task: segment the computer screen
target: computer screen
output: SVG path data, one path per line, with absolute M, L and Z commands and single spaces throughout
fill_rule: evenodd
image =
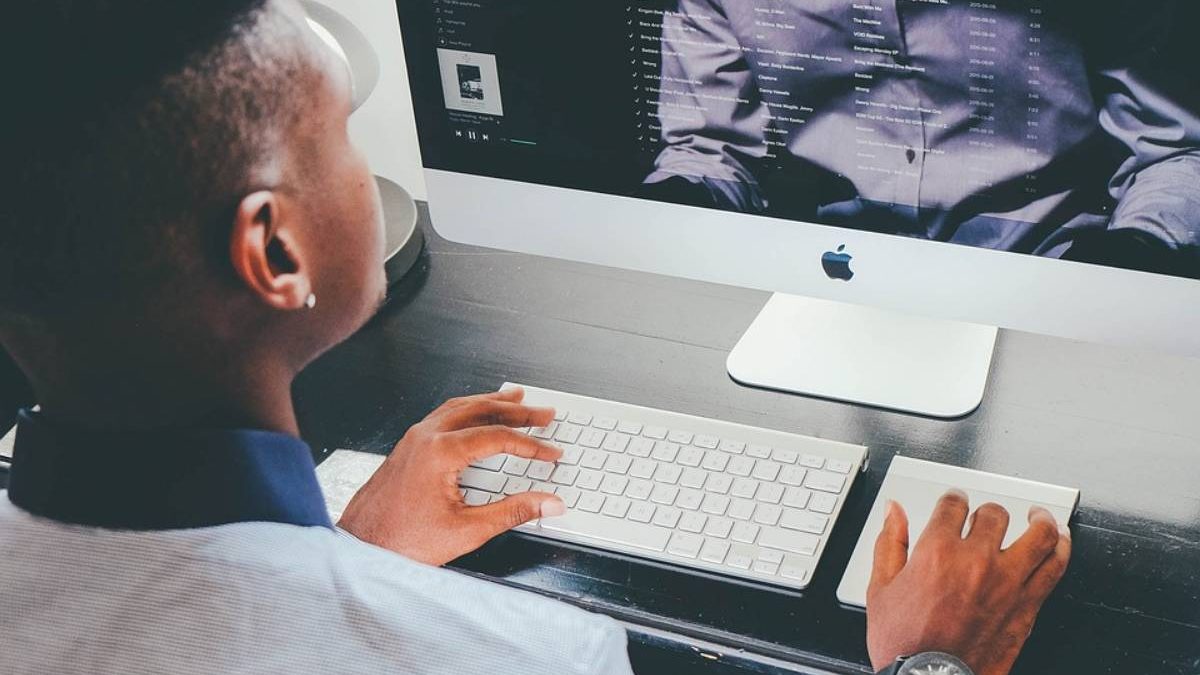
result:
M 426 168 L 928 240 L 1189 277 L 1200 277 L 1200 62 L 1192 53 L 1197 11 L 1192 0 L 623 0 L 398 0 L 423 157 Z

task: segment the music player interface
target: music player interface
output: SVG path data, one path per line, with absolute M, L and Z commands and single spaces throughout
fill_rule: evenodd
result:
M 1195 3 L 1172 0 L 1102 3 L 1073 0 L 652 0 L 565 3 L 546 0 L 398 0 L 427 166 L 434 168 L 1192 277 L 1200 277 L 1200 81 L 1189 67 L 1187 33 Z

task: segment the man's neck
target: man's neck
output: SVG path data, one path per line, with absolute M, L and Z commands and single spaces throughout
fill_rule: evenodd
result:
M 48 420 L 85 429 L 131 431 L 171 428 L 253 429 L 299 435 L 290 389 L 297 370 L 277 341 L 266 340 L 267 329 L 255 333 L 261 340 L 246 339 L 244 335 L 225 335 L 213 327 L 236 323 L 229 319 L 179 327 L 167 333 L 158 328 L 144 333 L 127 329 L 108 333 L 93 327 L 87 340 L 76 341 L 77 330 L 69 343 L 61 337 L 63 331 L 0 331 L 3 344 L 29 375 L 43 413 Z
M 121 386 L 105 391 L 92 390 L 91 395 L 58 397 L 49 390 L 39 400 L 43 414 L 48 420 L 81 428 L 103 431 L 147 431 L 170 428 L 253 429 L 279 432 L 298 436 L 299 430 L 290 393 L 290 379 L 279 383 L 244 380 L 241 387 L 231 387 L 222 391 L 183 391 L 187 384 L 165 383 L 161 386 L 145 386 L 137 391 L 130 391 L 130 386 Z M 82 393 L 77 389 L 65 389 L 73 394 Z

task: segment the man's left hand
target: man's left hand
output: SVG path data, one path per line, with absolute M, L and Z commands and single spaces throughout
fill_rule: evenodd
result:
M 500 453 L 533 460 L 553 462 L 561 457 L 561 449 L 520 432 L 517 428 L 546 426 L 554 419 L 553 409 L 522 406 L 523 390 L 513 389 L 495 393 L 450 400 L 408 431 L 384 463 L 349 503 L 338 526 L 360 539 L 431 565 L 441 565 L 475 550 L 500 533 L 539 517 L 562 515 L 566 509 L 560 498 L 544 492 L 522 492 L 486 506 L 466 506 L 458 487 L 459 474 L 473 462 Z

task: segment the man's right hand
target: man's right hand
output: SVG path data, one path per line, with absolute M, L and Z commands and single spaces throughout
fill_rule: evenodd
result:
M 995 504 L 984 504 L 973 514 L 968 536 L 961 536 L 970 509 L 965 494 L 954 490 L 943 496 L 909 557 L 908 520 L 901 506 L 891 501 L 884 526 L 876 544 L 874 567 L 867 595 L 868 649 L 873 666 L 879 671 L 891 665 L 897 657 L 932 651 L 954 654 L 980 675 L 1004 675 L 1009 672 L 1032 629 L 1038 611 L 1067 568 L 1071 545 L 1068 529 L 1059 529 L 1051 513 L 1037 506 L 1030 510 L 1028 530 L 1006 550 L 1000 549 L 1010 519 L 1006 509 Z

